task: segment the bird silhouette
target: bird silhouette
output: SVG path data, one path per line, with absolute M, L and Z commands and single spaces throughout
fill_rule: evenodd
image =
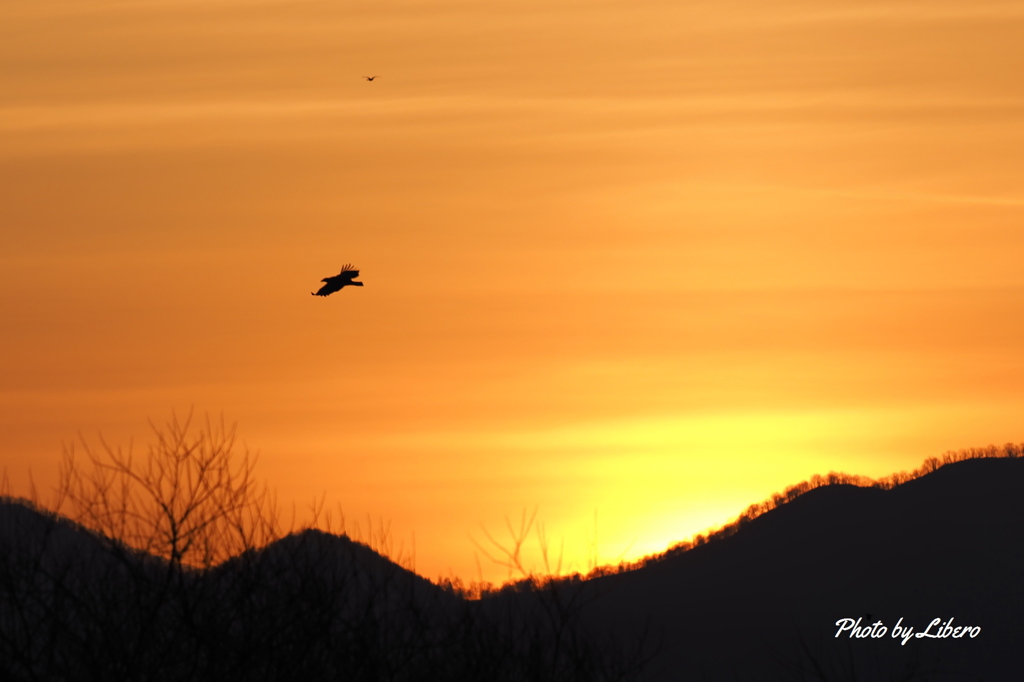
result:
M 375 75 L 373 76 L 363 76 L 367 81 L 371 81 L 375 80 L 376 76 Z
M 354 278 L 359 276 L 359 271 L 354 269 L 351 264 L 347 264 L 342 267 L 342 271 L 337 275 L 330 277 L 323 278 L 321 281 L 325 283 L 317 292 L 311 292 L 312 295 L 319 296 L 327 296 L 342 289 L 344 286 L 363 286 L 363 282 L 354 281 Z

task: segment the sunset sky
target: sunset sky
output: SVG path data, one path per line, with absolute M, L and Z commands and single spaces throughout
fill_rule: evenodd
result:
M 503 538 L 505 518 L 535 507 L 555 545 L 564 537 L 566 566 L 584 569 L 596 546 L 600 562 L 646 555 L 734 518 L 750 504 L 816 473 L 838 470 L 877 478 L 950 450 L 1024 440 L 1024 7 L 1020 2 L 957 1 L 597 0 L 4 0 L 0 12 L 0 457 L 14 493 L 53 486 L 63 445 L 79 438 L 145 445 L 150 426 L 178 413 L 223 415 L 260 459 L 257 472 L 301 511 L 317 495 L 352 521 L 390 521 L 395 543 L 415 544 L 416 569 L 425 576 L 506 577 L 475 550 L 484 527 Z M 350 261 L 366 284 L 322 299 L 308 294 Z

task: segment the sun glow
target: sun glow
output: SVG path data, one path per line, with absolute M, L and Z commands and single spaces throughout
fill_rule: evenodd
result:
M 1023 231 L 1020 8 L 1003 3 L 832 2 L 827 9 L 779 0 L 728 3 L 368 2 L 18 0 L 1 4 L 0 15 L 0 462 L 16 492 L 54 479 L 62 443 L 101 432 L 111 443 L 145 442 L 147 418 L 161 423 L 171 411 L 222 414 L 261 458 L 256 472 L 278 489 L 283 507 L 323 495 L 352 518 L 390 519 L 398 541 L 414 536 L 423 574 L 479 577 L 469 538 L 532 509 L 573 567 L 643 555 L 727 522 L 753 503 L 814 474 L 838 470 L 877 478 L 948 450 L 1018 440 L 1024 404 Z M 321 278 L 355 262 L 366 286 L 312 298 Z

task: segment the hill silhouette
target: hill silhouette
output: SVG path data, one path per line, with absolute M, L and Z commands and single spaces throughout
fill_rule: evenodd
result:
M 1013 680 L 1019 671 L 1018 639 L 1024 632 L 1024 511 L 1024 459 L 1008 459 L 973 459 L 952 463 L 889 490 L 836 484 L 817 488 L 746 523 L 732 535 L 629 572 L 596 578 L 586 585 L 601 597 L 589 602 L 587 618 L 631 629 L 646 624 L 664 632 L 664 646 L 648 670 L 652 679 L 678 679 L 684 670 L 701 679 L 866 679 Z M 905 645 L 890 636 L 899 619 L 919 633 L 935 618 L 982 628 L 975 638 L 913 638 Z M 835 638 L 837 620 L 849 617 L 866 625 L 880 620 L 888 631 L 882 638 Z
M 1024 459 L 1011 455 L 953 462 L 896 486 L 864 487 L 840 483 L 809 489 L 687 551 L 674 550 L 635 569 L 583 579 L 525 581 L 475 600 L 430 582 L 350 538 L 309 529 L 201 570 L 144 554 L 26 502 L 8 498 L 0 503 L 0 677 L 7 679 L 64 679 L 629 680 L 1014 680 L 1018 670 L 1017 640 L 1024 632 L 1024 510 Z M 980 628 L 961 638 L 893 638 L 896 624 L 920 632 L 946 624 Z M 838 620 L 853 623 L 881 637 L 836 637 Z
M 431 582 L 348 537 L 308 528 L 203 570 L 135 551 L 23 500 L 0 501 L 0 679 L 307 680 L 574 680 L 637 679 L 638 666 L 613 643 L 584 636 L 575 609 L 538 618 L 539 592 L 500 606 L 470 600 Z

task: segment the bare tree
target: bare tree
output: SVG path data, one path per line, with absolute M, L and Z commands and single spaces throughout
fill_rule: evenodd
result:
M 274 498 L 265 485 L 258 485 L 253 475 L 257 457 L 245 449 L 240 455 L 235 452 L 235 427 L 226 428 L 223 419 L 215 423 L 208 417 L 195 429 L 191 412 L 182 421 L 175 414 L 162 429 L 149 422 L 155 437 L 144 456 L 136 456 L 130 443 L 127 449 L 111 447 L 101 436 L 99 449 L 93 448 L 82 437 L 80 445 L 86 456 L 85 466 L 80 465 L 74 444 L 65 446 L 55 507 L 73 520 L 138 551 L 168 560 L 172 565 L 207 568 L 247 550 L 268 544 L 282 535 Z
M 255 456 L 236 448 L 235 430 L 219 422 L 188 417 L 152 427 L 154 438 L 144 452 L 81 441 L 65 448 L 55 503 L 64 516 L 27 501 L 3 500 L 0 512 L 0 679 L 279 680 L 334 679 L 405 682 L 488 678 L 497 682 L 637 679 L 643 664 L 636 653 L 592 635 L 581 618 L 582 595 L 578 580 L 561 585 L 548 581 L 476 601 L 442 588 L 378 554 L 394 550 L 388 525 L 368 526 L 371 546 L 313 528 L 283 534 L 272 494 L 254 479 Z M 524 569 L 518 549 L 534 524 L 524 516 L 518 532 L 510 525 L 514 548 L 507 550 L 488 533 L 488 538 L 518 571 Z M 538 526 L 543 550 L 547 539 Z M 322 505 L 313 507 L 314 522 Z

